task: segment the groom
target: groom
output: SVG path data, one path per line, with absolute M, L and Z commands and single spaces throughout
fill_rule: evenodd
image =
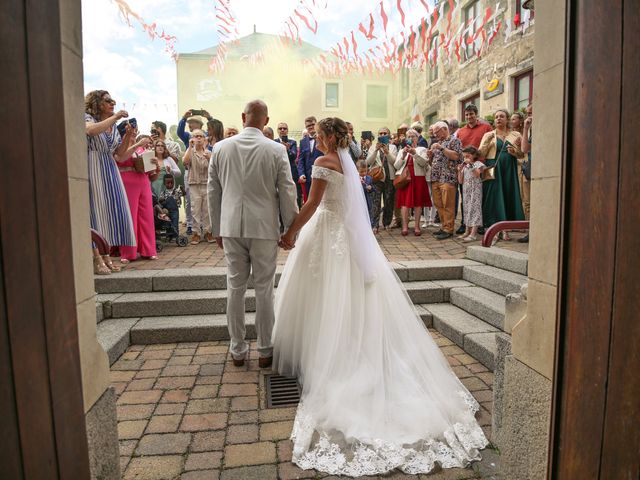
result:
M 215 144 L 209 166 L 208 196 L 212 230 L 218 244 L 224 251 L 228 266 L 227 281 L 228 296 L 227 307 L 227 320 L 231 342 L 230 349 L 235 366 L 242 366 L 247 356 L 249 346 L 245 339 L 245 304 L 244 300 L 249 274 L 253 273 L 256 303 L 256 326 L 260 368 L 266 368 L 272 365 L 273 353 L 271 338 L 274 321 L 273 291 L 280 232 L 280 216 L 286 231 L 297 214 L 296 191 L 285 147 L 265 137 L 262 130 L 269 121 L 267 105 L 263 101 L 255 100 L 247 104 L 242 115 L 244 130 L 240 133 Z

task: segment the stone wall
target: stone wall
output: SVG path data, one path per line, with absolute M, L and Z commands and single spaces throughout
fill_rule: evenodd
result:
M 89 452 L 92 477 L 107 480 L 120 478 L 115 403 L 115 395 L 107 395 L 109 386 L 109 366 L 106 354 L 97 341 L 96 330 L 96 296 L 93 279 L 89 213 L 88 177 L 84 123 L 84 96 L 82 54 L 81 0 L 60 1 L 61 33 L 61 54 L 63 70 L 64 98 L 64 109 L 70 200 L 71 228 L 70 236 L 72 244 L 80 355 L 85 415 L 89 438 Z
M 422 71 L 416 69 L 410 71 L 410 87 L 408 96 L 402 99 L 402 88 L 395 88 L 399 95 L 396 99 L 396 119 L 398 123 L 409 121 L 415 102 L 424 119 L 433 114 L 439 119 L 461 118 L 461 101 L 476 93 L 480 92 L 480 101 L 479 112 L 482 117 L 492 113 L 498 108 L 513 109 L 514 84 L 513 77 L 529 70 L 533 67 L 534 19 L 526 30 L 521 27 L 506 34 L 506 24 L 514 18 L 515 1 L 508 1 L 506 11 L 502 16 L 503 25 L 499 34 L 492 44 L 480 58 L 475 58 L 459 64 L 454 54 L 450 63 L 446 65 L 439 59 L 437 80 L 429 82 L 429 67 Z M 485 101 L 484 94 L 487 83 L 494 77 L 500 80 L 504 92 Z M 488 7 L 495 8 L 495 2 L 480 0 L 480 9 L 481 13 Z M 446 18 L 439 21 L 436 28 L 441 31 L 446 27 Z M 504 8 L 506 2 L 500 2 Z M 494 75 L 494 65 L 497 71 Z

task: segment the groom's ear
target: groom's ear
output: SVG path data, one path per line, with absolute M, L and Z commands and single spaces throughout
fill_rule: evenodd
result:
M 246 115 L 243 111 L 242 115 L 241 113 L 243 128 L 246 123 Z
M 269 119 L 270 119 L 268 115 L 265 120 L 265 126 L 269 124 Z

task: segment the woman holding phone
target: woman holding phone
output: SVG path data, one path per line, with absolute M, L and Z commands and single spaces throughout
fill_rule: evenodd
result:
M 518 166 L 517 158 L 522 158 L 524 155 L 520 148 L 522 140 L 520 133 L 509 129 L 509 112 L 500 109 L 495 112 L 494 119 L 495 129 L 485 134 L 482 139 L 479 147 L 480 155 L 486 158 L 485 164 L 486 168 L 495 167 L 495 179 L 483 181 L 483 219 L 484 227 L 487 228 L 500 221 L 513 220 L 524 220 L 524 213 L 522 208 L 517 170 Z M 500 237 L 505 240 L 510 240 L 505 231 Z
M 414 208 L 414 236 L 421 236 L 420 222 L 423 206 L 431 207 L 432 205 L 425 176 L 429 162 L 426 148 L 417 146 L 419 134 L 415 129 L 409 129 L 406 133 L 406 145 L 399 151 L 395 162 L 396 176 L 401 175 L 405 169 L 408 169 L 410 174 L 410 181 L 406 187 L 396 190 L 396 207 L 401 208 L 402 228 L 402 236 L 408 236 L 409 210 Z

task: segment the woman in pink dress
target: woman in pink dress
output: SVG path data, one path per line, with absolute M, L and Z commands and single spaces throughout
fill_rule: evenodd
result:
M 405 168 L 409 170 L 411 180 L 407 186 L 396 191 L 396 208 L 401 208 L 402 226 L 402 236 L 408 235 L 409 210 L 414 208 L 414 236 L 421 236 L 420 221 L 423 207 L 432 207 L 429 191 L 425 176 L 428 163 L 427 152 L 425 148 L 417 145 L 419 135 L 417 131 L 413 129 L 409 129 L 406 133 L 406 146 L 399 149 L 394 166 L 396 169 L 396 176 L 401 175 Z
M 157 170 L 145 173 L 144 168 L 140 166 L 142 153 L 146 151 L 144 147 L 151 144 L 151 139 L 147 137 L 148 142 L 143 142 L 132 156 L 118 165 L 129 203 L 137 246 L 120 246 L 121 264 L 136 260 L 139 254 L 142 258 L 147 258 L 153 260 L 157 259 L 155 238 L 154 215 L 152 200 L 151 182 L 158 178 L 160 171 L 157 159 L 153 159 Z M 144 136 L 139 142 L 145 139 Z

